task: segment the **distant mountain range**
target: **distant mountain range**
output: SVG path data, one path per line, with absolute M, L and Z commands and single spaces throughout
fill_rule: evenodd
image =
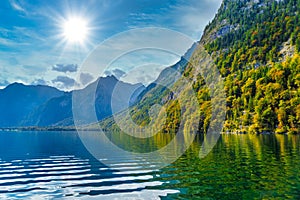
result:
M 47 86 L 27 86 L 20 83 L 14 83 L 1 90 L 0 91 L 0 126 L 3 127 L 19 126 L 25 124 L 33 110 L 37 109 L 46 102 L 53 98 L 65 95 L 65 93 L 55 88 Z
M 122 125 L 127 128 L 143 127 L 150 124 L 157 129 L 160 122 L 165 122 L 162 126 L 161 132 L 174 133 L 181 128 L 187 133 L 196 128 L 198 133 L 206 133 L 212 124 L 216 124 L 218 120 L 213 118 L 211 95 L 211 90 L 216 89 L 218 85 L 207 85 L 204 75 L 209 79 L 215 75 L 209 75 L 212 70 L 206 70 L 203 76 L 200 69 L 215 65 L 225 85 L 214 93 L 226 92 L 224 106 L 216 104 L 214 109 L 223 111 L 225 120 L 223 128 L 223 132 L 280 133 L 300 133 L 300 32 L 300 22 L 299 18 L 300 6 L 300 1 L 290 0 L 275 1 L 271 0 L 223 0 L 222 4 L 215 17 L 207 26 L 200 41 L 192 47 L 178 63 L 163 70 L 156 81 L 152 83 L 146 88 L 140 84 L 134 85 L 120 82 L 114 77 L 101 78 L 83 89 L 66 93 L 50 87 L 42 86 L 26 86 L 19 84 L 13 84 L 0 91 L 0 127 L 41 126 L 66 126 L 73 125 L 72 110 L 72 96 L 74 92 L 80 97 L 81 118 L 86 120 L 79 123 L 84 124 L 99 121 L 102 128 L 109 131 L 121 131 L 114 119 L 122 118 Z M 118 107 L 116 112 L 128 107 L 128 94 L 134 94 L 129 102 L 131 106 L 129 110 L 130 116 L 123 114 L 127 112 L 120 112 L 113 119 L 111 105 L 113 88 L 118 83 L 122 89 L 116 100 Z M 185 79 L 193 89 L 198 101 L 199 110 L 190 105 L 191 99 L 191 92 L 184 89 L 185 83 Z M 161 109 L 157 116 L 152 116 L 151 108 L 158 104 L 163 105 L 165 109 Z M 98 119 L 90 119 L 90 112 L 94 105 Z M 161 86 L 161 83 L 171 83 L 171 90 Z M 176 80 L 174 71 L 179 72 L 182 77 Z M 95 102 L 87 101 L 95 94 Z M 178 98 L 188 106 L 180 105 Z M 131 126 L 127 127 L 130 121 L 136 122 Z M 192 124 L 196 119 L 199 123 Z
M 82 124 L 87 124 L 97 122 L 113 115 L 111 103 L 113 101 L 115 104 L 114 112 L 118 112 L 123 110 L 141 100 L 143 96 L 149 90 L 155 86 L 156 82 L 159 82 L 170 74 L 172 74 L 174 70 L 179 71 L 183 71 L 191 56 L 197 46 L 196 42 L 176 64 L 163 70 L 157 80 L 146 88 L 142 83 L 136 84 L 131 84 L 120 81 L 114 76 L 101 77 L 94 82 L 90 84 L 83 89 L 74 91 L 66 92 L 61 91 L 53 87 L 39 85 L 35 86 L 18 83 L 14 83 L 0 90 L 0 128 L 11 128 L 28 127 L 32 126 L 37 127 L 60 127 L 73 126 L 74 122 L 72 108 L 72 101 L 73 93 L 76 92 L 76 96 L 80 96 L 81 106 L 80 111 L 86 121 L 80 122 Z M 96 121 L 91 121 L 90 116 L 90 111 L 93 106 L 95 108 L 97 119 Z M 113 96 L 113 91 L 117 85 L 118 91 L 118 95 L 112 100 Z M 95 95 L 95 102 L 88 101 Z
M 71 126 L 74 124 L 72 112 L 72 96 L 73 92 L 77 92 L 85 98 L 88 99 L 91 95 L 95 95 L 95 102 L 85 102 L 94 105 L 98 121 L 112 115 L 111 101 L 112 97 L 112 93 L 116 85 L 117 84 L 124 89 L 122 93 L 118 94 L 118 108 L 114 111 L 119 111 L 133 104 L 136 100 L 140 92 L 141 92 L 146 88 L 141 84 L 131 84 L 120 81 L 113 76 L 108 76 L 100 78 L 83 89 L 69 92 L 63 92 L 53 87 L 38 85 L 36 86 L 26 85 L 19 83 L 14 83 L 0 90 L 0 127 L 14 127 L 37 126 L 41 127 L 58 126 Z M 129 103 L 128 101 L 128 94 L 133 94 Z

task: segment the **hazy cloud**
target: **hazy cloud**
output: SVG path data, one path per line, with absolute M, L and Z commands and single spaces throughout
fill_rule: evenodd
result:
M 123 71 L 119 69 L 115 69 L 112 71 L 113 75 L 115 75 L 116 78 L 119 79 L 125 75 L 126 73 Z
M 43 42 L 46 42 L 47 40 L 47 38 L 46 38 L 40 34 L 35 31 L 32 30 L 32 29 L 25 27 L 15 26 L 11 32 L 13 34 L 18 36 L 22 36 L 22 38 L 31 39 L 36 40 L 34 41 L 39 40 Z
M 20 75 L 21 79 L 30 83 L 43 76 L 49 82 L 57 76 L 58 72 L 64 72 L 73 73 L 78 71 L 78 65 L 68 65 L 68 63 L 82 63 L 89 51 L 94 48 L 93 44 L 97 44 L 117 33 L 128 30 L 131 27 L 140 28 L 154 26 L 169 28 L 192 36 L 194 40 L 198 40 L 200 34 L 207 23 L 213 16 L 220 4 L 222 0 L 171 0 L 161 1 L 157 0 L 147 1 L 133 1 L 129 3 L 123 0 L 118 0 L 114 1 L 108 0 L 96 1 L 92 0 L 87 3 L 85 1 L 74 3 L 78 8 L 85 7 L 81 14 L 84 16 L 92 16 L 91 20 L 93 29 L 89 38 L 84 47 L 79 50 L 72 45 L 66 44 L 55 26 L 60 24 L 59 21 L 63 16 L 62 10 L 68 12 L 68 6 L 54 1 L 47 1 L 46 5 L 43 1 L 8 0 L 5 4 L 8 4 L 3 11 L 4 16 L 11 16 L 11 20 L 7 20 L 7 26 L 0 28 L 0 44 L 5 48 L 1 48 L 0 53 L 1 60 L 0 65 L 3 65 L 9 72 L 4 74 L 1 69 L 1 76 L 10 81 L 17 81 L 16 74 Z M 137 44 L 152 46 L 159 46 L 151 43 L 154 34 L 157 42 L 172 52 L 182 55 L 192 44 L 175 38 L 171 35 L 165 35 L 160 31 L 157 35 L 154 31 L 147 34 L 140 34 L 143 32 L 137 30 L 138 34 L 132 34 L 129 32 L 121 41 L 118 39 L 101 52 L 89 64 L 96 65 L 89 71 L 85 70 L 95 77 L 102 76 L 104 69 L 98 66 L 106 67 L 121 52 L 132 49 Z M 119 68 L 128 73 L 135 66 L 145 65 L 145 61 L 133 62 L 127 62 L 123 59 L 124 62 L 110 67 Z M 165 56 L 150 61 L 167 67 L 174 62 L 174 58 L 170 59 Z M 40 68 L 24 67 L 21 65 L 32 66 L 37 66 Z M 115 73 L 115 76 L 124 77 L 125 75 Z M 177 46 L 181 46 L 182 52 L 179 52 Z M 39 69 L 49 70 L 49 67 L 51 71 L 44 71 Z M 53 66 L 56 62 L 61 64 Z M 149 76 L 153 76 L 151 71 Z M 37 69 L 37 73 L 33 72 Z
M 78 65 L 76 64 L 54 64 L 56 65 L 52 66 L 52 70 L 54 71 L 63 72 L 77 72 L 78 68 Z
M 4 81 L 0 81 L 0 87 L 4 87 L 10 84 L 7 80 L 2 80 Z
M 165 29 L 155 28 L 148 28 L 144 29 L 138 29 L 129 31 L 121 34 L 103 43 L 94 50 L 85 61 L 82 67 L 83 70 L 92 74 L 96 77 L 112 75 L 122 75 L 123 78 L 134 69 L 141 66 L 152 64 L 167 67 L 177 62 L 180 58 L 192 45 L 194 41 L 190 38 L 177 32 Z M 127 74 L 122 74 L 113 73 L 113 69 L 119 69 Z M 153 69 L 149 69 L 150 76 L 153 76 Z M 163 67 L 159 68 L 163 70 Z M 106 66 L 105 68 L 101 66 Z
M 22 70 L 22 73 L 27 74 L 31 76 L 35 76 L 36 78 L 36 76 L 41 74 L 42 73 L 46 72 L 46 68 L 41 67 L 36 65 L 22 65 L 20 69 Z
M 112 72 L 110 71 L 104 71 L 104 76 L 111 76 L 112 74 Z
M 190 36 L 196 41 L 200 39 L 200 37 L 209 21 L 212 20 L 221 4 L 222 0 L 176 0 L 160 12 L 156 13 L 142 13 L 140 12 L 136 13 L 134 12 L 129 15 L 130 19 L 130 23 L 128 23 L 130 28 L 138 28 L 148 26 L 159 26 L 162 24 L 168 24 L 168 27 L 174 29 Z
M 142 66 L 136 68 L 129 72 L 121 78 L 122 81 L 130 83 L 141 83 L 145 85 L 147 85 L 155 81 L 158 77 L 161 71 L 165 68 L 166 68 L 165 66 L 156 64 L 151 64 Z
M 94 78 L 91 74 L 87 73 L 81 73 L 80 76 L 80 80 L 81 84 L 86 85 L 91 82 Z
M 175 5 L 170 6 L 170 12 L 167 16 L 173 19 L 177 19 L 173 23 L 176 28 L 193 37 L 194 39 L 199 40 L 203 32 L 205 27 L 211 19 L 212 20 L 221 4 L 222 0 L 195 0 L 185 1 L 181 0 Z
M 217 12 L 217 11 L 221 4 L 222 0 L 205 0 L 201 1 L 193 0 L 189 4 L 182 8 L 178 10 L 179 14 L 181 11 L 185 12 L 184 16 L 181 19 L 181 25 L 184 29 L 188 31 L 192 31 L 196 34 L 200 32 L 203 32 L 205 27 L 209 24 L 207 23 L 212 20 Z M 195 7 L 192 6 L 195 5 Z
M 52 80 L 52 83 L 57 84 L 59 84 L 57 85 L 61 88 L 67 88 L 67 89 L 72 87 L 75 86 L 76 81 L 73 79 L 69 77 L 65 76 L 57 76 L 56 78 Z
M 8 60 L 8 63 L 12 65 L 14 65 L 14 66 L 19 64 L 18 60 L 14 57 L 10 57 Z
M 4 46 L 11 47 L 18 46 L 16 45 L 23 46 L 29 46 L 30 44 L 26 42 L 20 42 L 6 38 L 1 38 L 0 36 L 0 44 Z
M 9 1 L 11 6 L 12 6 L 12 8 L 18 11 L 26 13 L 26 11 L 19 1 L 17 0 L 11 0 Z
M 109 76 L 113 75 L 114 76 L 118 79 L 119 79 L 125 75 L 127 74 L 123 71 L 119 69 L 114 69 L 110 71 L 106 71 L 105 70 L 104 75 Z
M 114 69 L 110 71 L 105 71 L 104 74 L 105 76 L 109 76 L 113 75 L 114 76 L 118 79 L 119 79 L 127 74 L 123 71 L 119 69 Z
M 42 79 L 38 79 L 34 80 L 31 84 L 32 85 L 48 85 L 46 81 Z

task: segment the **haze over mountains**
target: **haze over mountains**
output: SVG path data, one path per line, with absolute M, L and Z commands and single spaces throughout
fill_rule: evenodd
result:
M 26 86 L 20 83 L 14 83 L 1 90 L 0 91 L 0 126 L 3 127 L 19 126 L 23 124 L 27 124 L 26 122 L 28 118 L 32 111 L 38 108 L 46 102 L 53 98 L 65 95 L 65 93 L 55 88 L 47 86 Z
M 226 93 L 226 116 L 223 131 L 234 132 L 248 132 L 259 133 L 263 132 L 300 133 L 300 54 L 300 1 L 290 0 L 273 1 L 269 0 L 224 0 L 215 18 L 207 26 L 199 43 L 194 45 L 178 63 L 162 71 L 157 80 L 145 89 L 142 85 L 133 85 L 121 82 L 125 95 L 120 94 L 118 112 L 127 107 L 128 102 L 126 97 L 133 92 L 138 89 L 134 96 L 130 101 L 130 109 L 132 120 L 142 127 L 148 125 L 152 119 L 149 113 L 153 105 L 160 104 L 166 108 L 166 120 L 162 132 L 175 132 L 181 125 L 182 119 L 187 119 L 184 128 L 188 130 L 192 126 L 190 122 L 195 118 L 197 113 L 200 112 L 199 128 L 198 133 L 205 133 L 210 125 L 212 116 L 211 93 L 204 80 L 199 70 L 199 61 L 207 60 L 203 53 L 209 54 L 212 61 L 217 67 L 224 82 L 223 89 Z M 15 126 L 65 126 L 73 124 L 72 113 L 72 92 L 65 93 L 49 87 L 41 86 L 26 86 L 18 84 L 14 84 L 0 91 L 0 127 Z M 99 78 L 98 83 L 93 83 L 83 90 L 78 91 L 84 98 L 93 95 L 96 87 L 96 102 L 95 107 L 98 121 L 111 116 L 111 102 L 113 88 L 119 82 L 113 77 Z M 189 81 L 193 88 L 199 102 L 200 109 L 188 115 L 180 113 L 180 106 L 176 98 L 181 97 L 183 101 L 189 102 L 190 98 L 181 87 L 183 83 L 179 81 L 174 83 L 177 93 L 173 93 L 155 83 L 172 76 L 172 70 L 180 72 L 183 78 Z M 102 123 L 107 130 L 116 128 L 112 118 L 108 118 Z M 85 101 L 82 97 L 82 106 L 94 107 L 93 102 Z M 89 123 L 89 113 L 85 113 L 87 109 L 82 109 L 82 115 L 86 117 Z M 157 118 L 158 122 L 164 119 Z M 191 59 L 191 63 L 186 62 Z
M 96 99 L 95 108 L 98 120 L 100 120 L 111 115 L 112 114 L 111 103 L 112 93 L 115 86 L 117 84 L 124 88 L 124 92 L 119 94 L 119 105 L 118 109 L 123 109 L 134 102 L 135 102 L 138 95 L 145 87 L 141 84 L 131 84 L 122 82 L 118 80 L 113 76 L 109 76 L 100 78 L 83 89 L 69 92 L 64 92 L 52 87 L 38 85 L 36 86 L 26 85 L 19 83 L 14 83 L 1 90 L 0 91 L 0 127 L 13 127 L 36 126 L 42 127 L 51 126 L 69 126 L 74 124 L 72 114 L 72 93 L 77 92 L 86 98 L 95 94 L 92 92 L 96 91 Z M 124 100 L 129 94 L 134 93 L 135 90 L 137 92 L 132 97 L 129 103 Z
M 91 107 L 95 107 L 98 122 L 103 119 L 112 115 L 113 113 L 111 105 L 113 92 L 117 84 L 118 93 L 113 100 L 115 106 L 116 104 L 115 112 L 121 111 L 137 102 L 149 90 L 158 82 L 169 74 L 171 68 L 180 71 L 182 71 L 197 46 L 196 42 L 176 64 L 162 71 L 156 81 L 148 86 L 147 88 L 140 83 L 138 84 L 131 84 L 120 81 L 114 76 L 101 77 L 81 90 L 66 92 L 61 91 L 53 87 L 37 85 L 37 86 L 26 85 L 19 83 L 14 83 L 0 90 L 0 128 L 13 127 L 26 127 L 30 126 L 45 127 L 53 126 L 58 127 L 70 126 L 74 125 L 72 109 L 72 94 L 77 91 L 77 96 L 81 96 L 82 105 L 80 109 L 86 121 L 81 122 L 82 124 L 96 122 L 90 120 L 90 113 Z M 95 94 L 95 103 L 89 102 Z

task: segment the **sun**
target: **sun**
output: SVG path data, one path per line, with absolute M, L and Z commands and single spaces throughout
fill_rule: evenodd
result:
M 73 18 L 69 18 L 63 22 L 63 35 L 66 40 L 71 43 L 83 43 L 85 40 L 88 34 L 88 27 L 87 20 L 84 19 L 79 17 L 71 17 Z

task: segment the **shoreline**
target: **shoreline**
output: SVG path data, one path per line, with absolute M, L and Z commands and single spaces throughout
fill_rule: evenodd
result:
M 12 127 L 6 128 L 8 127 L 4 128 L 0 128 L 0 131 L 3 132 L 5 131 L 12 132 L 30 131 L 45 132 L 66 131 L 64 132 L 81 131 L 99 131 L 100 129 L 90 128 L 86 128 L 66 127 Z M 300 133 L 279 133 L 266 131 L 254 133 L 249 132 L 242 130 L 234 130 L 236 131 L 231 131 L 221 132 L 220 135 L 244 135 L 248 134 L 257 135 L 272 135 L 276 134 L 281 135 L 297 135 Z

